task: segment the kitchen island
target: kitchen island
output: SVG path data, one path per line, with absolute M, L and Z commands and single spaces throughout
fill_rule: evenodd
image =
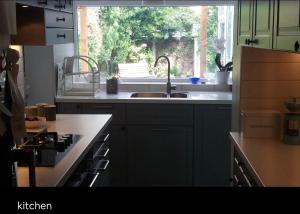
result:
M 36 186 L 41 187 L 48 187 L 63 186 L 64 184 L 76 168 L 82 159 L 85 155 L 90 149 L 102 133 L 108 126 L 111 121 L 112 117 L 110 114 L 95 115 L 81 114 L 83 115 L 61 114 L 57 114 L 57 118 L 56 121 L 47 121 L 48 132 L 56 132 L 59 134 L 65 134 L 72 133 L 77 134 L 82 136 L 77 143 L 71 149 L 62 160 L 61 160 L 53 167 L 36 167 Z M 18 186 L 23 187 L 29 187 L 28 168 L 26 167 L 17 167 Z
M 285 144 L 279 139 L 268 139 L 248 138 L 244 138 L 237 132 L 231 132 L 230 135 L 231 142 L 235 151 L 241 159 L 238 164 L 240 168 L 246 167 L 250 172 L 252 176 L 256 182 L 258 186 L 273 187 L 291 187 L 300 186 L 300 145 L 291 145 Z

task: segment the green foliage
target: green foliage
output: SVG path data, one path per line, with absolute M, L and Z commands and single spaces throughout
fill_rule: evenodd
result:
M 163 7 L 159 8 L 145 7 L 101 7 L 99 10 L 99 17 L 101 24 L 100 24 L 103 31 L 103 44 L 97 58 L 101 61 L 107 61 L 109 60 L 116 63 L 134 62 L 138 62 L 142 60 L 146 61 L 149 65 L 154 62 L 152 51 L 150 47 L 154 41 L 158 43 L 167 39 L 171 39 L 175 34 L 180 32 L 180 36 L 184 36 L 191 44 L 193 41 L 191 31 L 193 24 L 197 21 L 195 16 L 192 11 L 188 8 Z M 138 48 L 143 44 L 147 43 L 148 48 Z M 91 46 L 90 50 L 94 50 Z
M 213 46 L 214 43 L 213 40 L 218 37 L 217 33 L 218 35 L 217 29 L 218 31 L 218 10 L 217 6 L 209 6 L 209 12 L 207 30 L 207 71 L 210 72 L 214 72 L 215 70 L 215 50 Z

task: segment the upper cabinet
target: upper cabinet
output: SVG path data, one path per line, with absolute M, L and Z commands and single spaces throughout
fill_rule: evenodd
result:
M 12 45 L 40 45 L 38 46 L 49 45 L 71 43 L 73 43 L 74 39 L 74 29 L 72 9 L 72 1 L 66 0 L 55 0 L 51 1 L 43 0 L 35 0 L 30 1 L 18 1 L 16 9 L 17 11 L 17 35 L 13 35 L 11 38 Z M 24 5 L 30 6 L 25 8 Z
M 30 6 L 32 6 L 44 8 L 55 10 L 72 13 L 73 12 L 72 1 L 73 0 L 18 0 L 15 2 L 22 4 Z
M 256 47 L 267 48 L 272 48 L 273 37 L 272 36 L 273 32 L 274 2 L 273 0 L 240 0 L 238 4 L 238 45 L 247 45 Z
M 300 51 L 299 46 L 300 48 L 300 0 L 276 0 L 275 15 L 276 13 L 275 20 L 275 29 L 274 36 L 274 47 L 277 49 L 283 50 Z

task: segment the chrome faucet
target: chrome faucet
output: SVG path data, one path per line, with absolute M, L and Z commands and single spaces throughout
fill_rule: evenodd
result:
M 164 55 L 162 55 L 158 57 L 155 62 L 154 67 L 158 66 L 157 65 L 157 61 L 158 62 L 160 58 L 165 58 L 167 60 L 168 64 L 168 74 L 167 87 L 166 91 L 169 96 L 171 95 L 171 90 L 176 90 L 176 86 L 172 86 L 170 80 L 170 62 L 168 57 Z

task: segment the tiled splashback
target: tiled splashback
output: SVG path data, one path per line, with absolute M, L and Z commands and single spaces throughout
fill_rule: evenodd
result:
M 269 109 L 278 110 L 285 113 L 283 102 L 292 98 L 293 97 L 300 97 L 300 54 L 296 53 L 254 48 L 243 47 L 241 53 L 241 65 L 240 88 L 240 110 L 264 110 Z

